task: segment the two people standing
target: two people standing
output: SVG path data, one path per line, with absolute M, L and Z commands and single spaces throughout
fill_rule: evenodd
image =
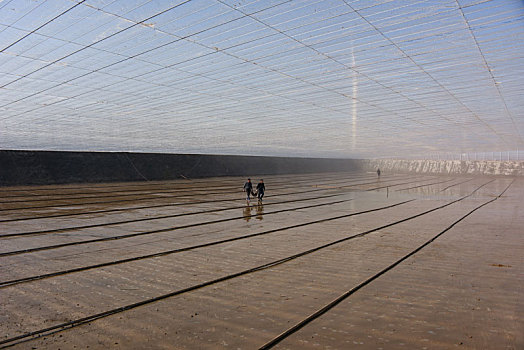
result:
M 255 196 L 255 194 L 260 202 L 261 202 L 264 195 L 265 189 L 265 185 L 262 178 L 259 182 L 256 188 L 256 192 L 253 191 L 253 185 L 250 178 L 249 177 L 246 183 L 245 182 L 243 189 L 245 193 L 246 191 L 246 199 L 249 203 L 251 195 Z

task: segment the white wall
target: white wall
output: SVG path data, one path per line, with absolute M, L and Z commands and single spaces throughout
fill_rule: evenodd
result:
M 524 162 L 520 161 L 470 161 L 448 160 L 408 160 L 386 159 L 378 160 L 363 160 L 364 168 L 369 171 L 375 171 L 379 167 L 383 173 L 392 172 L 408 172 L 417 173 L 440 174 L 461 174 L 484 175 L 497 175 L 520 176 L 524 176 Z

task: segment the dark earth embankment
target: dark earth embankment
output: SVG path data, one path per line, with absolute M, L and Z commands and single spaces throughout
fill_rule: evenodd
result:
M 248 156 L 180 154 L 107 152 L 29 151 L 4 150 L 0 152 L 0 186 L 71 183 L 161 180 L 167 180 L 179 178 L 196 178 L 218 176 L 227 176 L 329 172 L 358 170 L 359 163 L 355 160 L 310 158 L 262 157 Z

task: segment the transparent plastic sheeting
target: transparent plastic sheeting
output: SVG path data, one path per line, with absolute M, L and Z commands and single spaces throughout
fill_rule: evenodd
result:
M 519 0 L 360 0 L 189 0 L 183 1 L 119 0 L 4 0 L 0 2 L 0 149 L 25 149 L 119 151 L 341 157 L 410 157 L 449 152 L 494 152 L 524 150 L 524 2 Z

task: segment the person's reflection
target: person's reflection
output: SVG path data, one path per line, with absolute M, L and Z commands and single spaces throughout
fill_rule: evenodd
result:
M 263 220 L 263 214 L 264 214 L 263 210 L 263 206 L 262 202 L 259 202 L 256 208 L 256 218 L 259 220 Z
M 243 216 L 245 221 L 248 222 L 251 218 L 251 211 L 252 207 L 250 205 L 246 205 L 246 206 L 243 210 Z

